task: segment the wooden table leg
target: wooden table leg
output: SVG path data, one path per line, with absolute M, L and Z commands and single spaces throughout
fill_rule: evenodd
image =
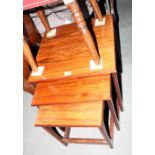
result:
M 113 144 L 114 134 L 114 121 L 112 115 L 110 115 L 110 123 L 109 130 L 110 128 L 109 133 L 110 131 L 109 135 L 110 134 L 111 143 Z
M 110 0 L 110 2 L 111 14 L 114 14 L 115 13 L 114 6 L 114 0 Z
M 60 142 L 64 145 L 66 145 L 66 143 L 62 141 L 62 138 L 64 137 L 62 137 L 55 132 L 52 127 L 42 127 L 42 128 L 54 137 Z
M 49 32 L 51 29 L 48 21 L 45 15 L 45 13 L 43 9 L 39 9 L 38 11 L 37 9 L 37 14 L 42 22 L 46 30 L 46 32 Z
M 123 105 L 122 100 L 121 93 L 118 81 L 117 74 L 118 73 L 113 73 L 112 76 L 114 83 L 114 85 L 116 92 L 119 103 L 121 111 L 123 111 Z
M 77 0 L 63 0 L 66 5 L 70 11 L 71 12 L 76 24 L 80 31 L 82 36 L 83 37 L 86 44 L 88 48 L 93 60 L 94 60 L 96 64 L 100 64 L 100 60 L 99 53 L 98 54 L 97 49 L 96 47 L 93 39 L 91 35 L 89 30 L 88 29 L 86 25 L 86 23 L 82 14 L 80 10 L 79 6 L 76 1 Z
M 65 127 L 59 127 L 59 129 L 63 132 L 65 132 Z
M 99 126 L 99 129 L 103 137 L 105 138 L 106 142 L 110 147 L 111 148 L 113 148 L 113 142 L 114 128 L 114 122 L 115 122 L 113 118 L 113 116 L 111 110 L 110 111 L 110 118 L 109 131 L 109 135 L 107 131 L 104 122 L 103 124 L 100 128 Z
M 99 129 L 102 135 L 105 139 L 107 143 L 110 147 L 111 148 L 113 148 L 113 141 L 109 136 L 104 125 L 104 123 L 102 127 L 99 127 Z
M 110 7 L 109 0 L 106 0 L 107 12 L 108 16 L 109 15 L 111 14 Z
M 107 101 L 107 102 L 111 113 L 113 117 L 114 122 L 117 129 L 120 130 L 119 122 L 116 114 L 116 109 L 115 111 L 114 105 L 112 100 L 113 99 Z
M 23 39 L 23 52 L 26 59 L 32 70 L 32 71 L 37 72 L 38 70 L 38 68 L 32 54 L 30 49 L 24 37 Z
M 95 14 L 97 19 L 99 19 L 99 21 L 102 21 L 103 19 L 103 17 L 97 2 L 97 0 L 89 0 Z
M 71 127 L 67 127 L 65 128 L 64 139 L 68 139 L 70 134 Z M 68 142 L 64 142 L 66 143 L 67 146 L 68 144 Z

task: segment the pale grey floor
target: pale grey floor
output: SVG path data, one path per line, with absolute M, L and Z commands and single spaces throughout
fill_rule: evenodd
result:
M 131 83 L 132 65 L 132 31 L 131 26 L 132 28 L 132 23 L 131 0 L 118 0 L 118 10 L 120 18 L 120 33 L 122 50 L 123 70 L 122 79 L 123 87 L 123 91 L 124 105 L 125 111 L 120 114 L 121 118 L 120 122 L 121 128 L 120 132 L 115 129 L 114 138 L 114 149 L 110 149 L 108 146 L 100 145 L 73 144 L 69 144 L 68 148 L 61 144 L 42 129 L 33 126 L 37 112 L 37 108 L 31 106 L 32 96 L 27 93 L 23 92 L 23 98 L 24 120 L 24 148 L 24 155 L 105 155 L 131 155 L 131 112 L 132 98 L 131 93 L 132 87 Z M 93 133 L 94 129 L 85 129 L 81 130 L 73 129 L 73 135 L 77 135 L 81 136 L 86 134 L 88 136 L 95 137 L 100 136 L 98 131 Z M 57 20 L 57 25 L 60 22 Z

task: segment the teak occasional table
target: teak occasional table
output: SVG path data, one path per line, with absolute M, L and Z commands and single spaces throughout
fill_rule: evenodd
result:
M 37 83 L 32 103 L 32 105 L 38 107 L 38 113 L 35 125 L 42 127 L 62 143 L 66 145 L 70 142 L 77 143 L 84 143 L 107 144 L 112 148 L 113 146 L 113 139 L 114 123 L 117 129 L 120 129 L 119 124 L 119 110 L 123 111 L 122 99 L 119 85 L 117 77 L 116 60 L 115 46 L 114 25 L 112 15 L 102 16 L 96 0 L 89 0 L 92 6 L 95 14 L 95 19 L 91 20 L 92 29 L 93 33 L 89 30 L 76 0 L 63 0 L 73 16 L 74 23 L 57 27 L 51 29 L 45 16 L 45 14 L 42 10 L 38 10 L 37 13 L 46 29 L 46 32 L 40 43 L 40 47 L 35 61 L 27 44 L 25 39 L 23 37 L 24 45 L 24 54 L 32 69 L 32 72 L 29 78 L 29 83 Z M 71 127 L 98 127 L 105 139 L 98 139 L 70 138 L 70 133 Z M 105 112 L 104 108 L 107 104 L 110 112 L 109 132 L 105 126 L 104 117 Z M 60 127 L 64 132 L 64 136 L 61 136 L 56 129 L 56 127 Z M 115 102 L 113 99 L 113 93 L 112 91 L 113 87 L 112 83 L 114 83 L 114 88 L 117 98 Z M 52 37 L 48 37 L 49 34 L 54 34 Z

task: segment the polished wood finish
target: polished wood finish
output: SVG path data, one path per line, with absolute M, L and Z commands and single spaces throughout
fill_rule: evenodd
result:
M 65 142 L 63 139 L 67 139 L 68 139 L 70 134 L 71 128 L 72 127 L 66 127 L 65 129 L 64 138 L 63 137 L 62 141 L 66 143 L 67 146 L 68 142 Z
M 106 140 L 104 139 L 98 139 L 84 138 L 70 138 L 66 139 L 68 138 L 64 138 L 61 140 L 67 143 L 81 143 L 94 144 L 107 144 Z
M 70 105 L 72 104 L 65 104 L 62 106 L 58 105 L 46 106 L 40 106 L 36 123 L 37 126 L 42 126 L 46 129 L 50 129 L 51 128 L 45 126 L 51 126 L 51 127 L 56 126 L 67 124 L 67 126 L 65 132 L 64 137 L 60 138 L 62 136 L 54 134 L 55 138 L 58 138 L 59 141 L 63 141 L 66 145 L 69 143 L 79 143 L 98 144 L 108 144 L 112 149 L 113 147 L 113 140 L 114 124 L 113 120 L 111 116 L 110 117 L 109 131 L 110 135 L 109 136 L 103 122 L 104 118 L 103 119 L 104 105 L 102 102 L 94 103 L 82 103 L 71 106 Z M 77 121 L 78 123 L 78 127 L 93 127 L 98 127 L 100 131 L 104 138 L 104 139 L 81 138 L 70 138 L 69 136 L 71 127 L 77 125 Z M 49 134 L 53 134 L 53 131 L 52 133 Z M 93 113 L 96 112 L 96 114 Z
M 60 104 L 44 106 L 40 106 L 39 109 L 36 121 L 35 122 L 35 126 L 59 126 L 78 127 L 97 127 L 102 126 L 103 118 L 103 112 L 102 110 L 104 105 L 102 101 L 98 102 L 83 103 L 69 104 Z
M 99 128 L 100 131 L 104 138 L 105 139 L 99 139 L 83 138 L 64 138 L 61 140 L 67 143 L 80 143 L 95 144 L 107 144 L 111 147 L 109 148 L 113 148 L 113 140 L 114 128 L 114 124 L 113 119 L 110 114 L 110 119 L 109 130 L 109 134 L 108 134 L 106 129 L 104 125 L 104 124 L 100 127 Z
M 66 127 L 65 129 L 64 138 L 69 138 L 70 133 L 71 129 L 70 127 Z
M 113 148 L 113 139 L 110 138 L 108 134 L 104 125 L 98 129 L 100 130 L 100 131 L 103 136 L 106 140 L 107 144 L 111 147 L 109 148 Z
M 111 99 L 112 100 L 108 100 L 107 102 L 112 115 L 115 125 L 118 130 L 120 130 L 119 121 L 117 117 L 115 108 L 114 107 L 113 100 Z
M 116 123 L 114 120 L 114 118 L 112 112 L 111 110 L 110 118 L 109 129 L 109 133 L 108 135 L 104 122 L 102 126 L 98 128 L 100 131 L 102 135 L 106 140 L 106 141 L 110 148 L 113 148 L 113 142 L 114 128 L 114 123 Z M 110 106 L 109 109 L 111 109 Z
M 23 52 L 26 59 L 28 63 L 31 67 L 32 71 L 37 72 L 38 70 L 37 66 L 32 54 L 30 49 L 25 39 L 23 37 Z
M 29 41 L 30 45 L 35 46 L 35 45 L 39 45 L 41 40 L 41 36 L 33 22 L 30 16 L 29 15 L 29 14 L 24 13 L 23 16 L 23 27 L 24 35 L 27 39 L 28 37 L 28 43 Z
M 38 65 L 45 66 L 45 70 L 41 76 L 30 76 L 29 82 L 33 82 L 46 81 L 51 80 L 78 77 L 88 76 L 95 75 L 104 75 L 104 74 L 116 72 L 115 49 L 114 43 L 113 26 L 113 18 L 110 16 L 105 16 L 105 25 L 97 27 L 93 26 L 93 28 L 97 42 L 101 58 L 102 58 L 103 62 L 103 67 L 102 69 L 92 70 L 90 72 L 90 60 L 91 58 L 88 52 L 88 49 L 81 37 L 79 32 L 78 32 L 75 24 L 71 24 L 58 27 L 57 28 L 57 35 L 56 37 L 52 39 L 48 39 L 44 37 L 41 43 L 41 46 L 38 52 L 37 59 L 37 61 Z M 71 71 L 71 75 L 69 76 L 64 76 L 65 71 Z M 92 20 L 93 25 L 94 25 L 94 20 Z
M 39 9 L 38 11 L 37 9 L 37 14 L 39 17 L 46 30 L 46 32 L 49 32 L 51 29 L 47 19 L 45 15 L 45 13 L 43 9 Z
M 112 76 L 114 83 L 115 88 L 118 100 L 121 111 L 123 111 L 124 110 L 122 100 L 121 93 L 118 81 L 117 74 L 118 73 L 113 73 Z
M 117 129 L 119 130 L 119 123 L 118 119 L 116 115 L 116 112 L 114 108 L 111 93 L 111 83 L 110 74 L 102 76 L 96 76 L 83 78 L 77 79 L 71 79 L 59 80 L 50 82 L 42 83 L 37 84 L 37 85 L 33 99 L 32 104 L 33 106 L 50 105 L 61 104 L 63 105 L 65 103 L 69 104 L 78 103 L 85 102 L 89 102 L 87 103 L 94 101 L 107 101 L 115 123 Z
M 35 125 L 40 126 L 66 146 L 69 142 L 74 143 L 84 143 L 103 144 L 107 144 L 113 149 L 113 141 L 114 123 L 118 130 L 119 128 L 119 122 L 116 114 L 111 96 L 111 79 L 110 75 L 112 72 L 112 78 L 113 78 L 117 96 L 117 110 L 119 113 L 119 106 L 122 106 L 122 100 L 120 94 L 119 86 L 116 73 L 115 62 L 115 58 L 113 28 L 113 23 L 110 16 L 106 16 L 106 25 L 102 26 L 99 26 L 99 30 L 94 28 L 94 19 L 93 22 L 93 27 L 99 50 L 104 51 L 100 53 L 100 57 L 97 51 L 91 35 L 86 26 L 85 22 L 77 4 L 75 1 L 67 5 L 72 14 L 80 32 L 77 31 L 74 23 L 63 27 L 59 27 L 58 35 L 53 39 L 62 39 L 62 42 L 57 40 L 57 42 L 52 39 L 50 43 L 44 38 L 41 45 L 42 52 L 42 56 L 47 58 L 41 62 L 37 61 L 38 65 L 42 65 L 45 66 L 45 72 L 39 77 L 30 79 L 31 83 L 32 81 L 43 82 L 37 84 L 37 87 L 33 101 L 33 105 L 39 105 L 39 109 Z M 98 127 L 104 139 L 74 138 L 70 138 L 70 131 L 71 127 Z M 110 118 L 110 125 L 109 134 L 108 134 L 103 121 L 104 119 L 104 100 L 107 100 L 108 105 L 111 113 Z M 100 63 L 100 58 L 103 60 L 103 68 L 98 70 L 92 71 L 90 70 L 89 61 L 92 57 L 97 65 Z M 94 9 L 98 19 L 101 20 L 101 15 L 96 5 L 98 3 L 94 3 Z M 64 137 L 61 136 L 57 131 L 55 127 L 65 128 Z M 32 58 L 28 52 L 24 52 L 27 59 L 31 66 L 34 61 L 30 61 Z M 65 42 L 74 40 L 78 43 L 72 43 L 73 48 L 72 49 L 69 42 L 68 46 Z M 79 42 L 81 33 L 85 42 Z M 105 27 L 111 27 L 106 31 L 104 32 Z M 111 24 L 107 25 L 107 17 Z M 73 37 L 69 38 L 67 32 Z M 75 29 L 67 29 L 72 26 Z M 64 75 L 67 72 L 72 75 Z M 108 37 L 108 32 L 112 36 Z M 64 46 L 69 47 L 64 50 Z M 50 53 L 46 54 L 46 49 Z M 87 54 L 89 50 L 91 55 Z M 104 42 L 104 38 L 108 43 Z M 49 50 L 53 49 L 53 53 Z M 85 49 L 86 53 L 82 53 Z M 56 48 L 61 51 L 56 51 Z M 73 50 L 77 48 L 77 51 Z M 112 57 L 108 55 L 110 53 Z M 89 0 L 93 2 L 93 0 Z
M 42 83 L 37 84 L 37 85 L 33 99 L 32 104 L 34 106 L 46 105 L 60 103 L 58 104 L 69 103 L 85 102 L 94 101 L 107 100 L 111 99 L 111 92 L 110 94 L 111 84 L 110 75 L 106 75 L 104 76 L 98 76 L 85 78 L 77 79 L 69 79 L 54 81 L 50 82 Z
M 103 19 L 103 17 L 97 2 L 97 0 L 89 0 L 90 3 L 92 7 L 94 12 L 97 19 L 99 19 L 99 21 L 102 21 Z
M 112 115 L 110 115 L 110 121 L 109 132 L 110 136 L 109 136 L 111 140 L 112 145 L 113 144 L 114 134 L 114 121 Z
M 89 50 L 90 54 L 92 58 L 95 62 L 97 64 L 101 63 L 100 62 L 100 59 L 99 54 L 96 47 L 93 39 L 86 25 L 86 23 L 82 14 L 82 12 L 81 12 L 77 2 L 75 1 L 77 0 L 74 0 L 74 1 L 68 4 L 67 5 L 67 6 L 70 11 L 71 12 L 76 24 L 77 24 L 77 28 L 78 27 L 85 42 Z

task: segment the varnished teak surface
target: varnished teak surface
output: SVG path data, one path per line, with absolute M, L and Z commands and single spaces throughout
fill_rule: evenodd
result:
M 111 95 L 110 91 L 111 87 L 110 79 L 110 75 L 101 76 L 103 75 L 99 76 L 97 76 L 81 78 L 77 79 L 71 79 L 59 80 L 50 82 L 42 83 L 38 83 L 36 87 L 35 93 L 33 98 L 32 105 L 38 106 L 42 105 L 46 105 L 60 103 L 60 104 L 67 103 L 87 102 L 92 101 L 109 100 L 111 96 L 109 95 Z
M 72 77 L 79 77 L 86 76 L 103 74 L 116 72 L 115 59 L 115 54 L 113 26 L 113 20 L 111 16 L 106 16 L 105 23 L 105 25 L 101 26 L 93 27 L 94 32 L 96 37 L 99 50 L 101 58 L 103 59 L 103 68 L 92 71 L 92 69 L 90 72 L 90 67 L 89 63 L 91 58 L 87 47 L 84 42 L 75 24 L 71 24 L 58 27 L 57 30 L 57 36 L 51 39 L 48 39 L 45 37 L 42 39 L 41 46 L 38 52 L 37 58 L 37 62 L 39 66 L 45 66 L 45 68 L 44 73 L 40 76 L 30 76 L 29 82 L 30 81 L 31 82 L 38 81 L 36 82 L 49 80 L 62 79 Z M 71 71 L 71 75 L 67 76 L 63 76 L 66 71 Z M 93 26 L 94 24 L 94 19 L 93 21 Z
M 98 127 L 102 126 L 103 118 L 103 107 L 104 105 L 101 100 L 100 102 L 90 102 L 89 104 L 85 103 L 69 104 L 61 104 L 45 106 L 40 106 L 39 109 L 36 121 L 35 120 L 35 125 L 38 126 L 67 126 L 71 127 L 75 126 L 82 127 Z

